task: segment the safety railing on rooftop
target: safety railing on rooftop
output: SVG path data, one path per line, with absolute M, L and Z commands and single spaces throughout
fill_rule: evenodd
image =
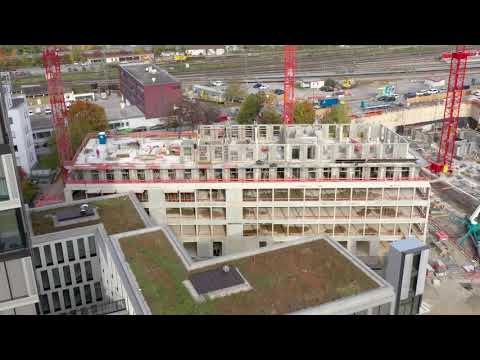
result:
M 75 179 L 69 178 L 66 180 L 66 184 L 131 184 L 154 183 L 254 183 L 259 182 L 263 183 L 302 182 L 373 182 L 381 182 L 388 181 L 386 182 L 401 181 L 428 181 L 427 177 L 404 177 L 400 178 L 353 178 L 349 179 L 341 178 L 319 178 L 315 179 L 305 178 L 264 179 L 244 179 L 246 178 L 238 179 L 162 179 L 140 180 L 127 180 L 121 179 L 115 180 L 97 179 L 99 180 L 87 179 Z

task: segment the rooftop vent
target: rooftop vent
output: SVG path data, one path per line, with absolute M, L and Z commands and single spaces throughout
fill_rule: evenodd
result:
M 152 81 L 153 83 L 157 80 L 156 79 L 155 77 L 152 77 Z
M 228 273 L 230 271 L 230 267 L 227 265 L 226 265 L 222 267 L 222 271 L 225 273 Z

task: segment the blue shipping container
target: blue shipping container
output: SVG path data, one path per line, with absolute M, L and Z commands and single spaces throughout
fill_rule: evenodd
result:
M 320 107 L 323 108 L 327 108 L 338 104 L 338 98 L 329 98 L 320 101 Z

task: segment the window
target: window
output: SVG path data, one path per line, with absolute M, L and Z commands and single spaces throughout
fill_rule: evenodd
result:
M 111 181 L 115 180 L 114 179 L 114 171 L 112 170 L 106 170 L 106 180 Z
M 165 193 L 165 198 L 166 202 L 179 202 L 179 194 L 177 193 Z
M 75 265 L 74 263 L 74 270 L 76 282 L 77 284 L 82 282 L 83 281 L 81 267 L 80 263 L 76 263 Z
M 230 154 L 230 160 L 233 161 L 238 161 L 239 159 L 238 152 L 236 151 L 231 151 Z
M 254 179 L 254 169 L 250 168 L 246 168 L 248 169 L 245 169 L 245 178 L 248 179 Z
M 335 199 L 335 189 L 322 189 L 321 194 L 321 200 L 324 201 L 334 201 Z
M 14 145 L 14 151 L 17 152 L 18 152 L 18 148 L 17 145 Z
M 222 254 L 222 242 L 213 242 L 213 256 L 221 256 Z
M 292 157 L 291 155 L 292 160 L 299 160 L 300 158 L 300 146 L 293 146 L 292 149 Z
M 244 237 L 257 236 L 257 225 L 255 224 L 244 224 L 243 231 L 243 235 Z
M 262 168 L 261 171 L 261 179 L 269 179 L 269 175 L 270 169 L 268 168 Z
M 144 181 L 145 179 L 145 170 L 137 170 L 137 179 L 141 181 Z
M 200 202 L 209 202 L 210 200 L 210 190 L 197 190 L 197 201 Z
M 330 179 L 331 177 L 331 168 L 324 168 L 323 171 L 323 178 L 325 178 Z
M 301 171 L 300 170 L 302 169 L 298 168 L 294 168 L 290 169 L 292 170 L 292 178 L 296 179 L 300 179 L 300 175 Z
M 277 179 L 284 179 L 285 177 L 285 169 L 283 168 L 277 168 L 276 175 Z
M 66 290 L 63 290 L 63 294 L 64 304 L 66 309 L 70 309 L 71 307 L 71 302 L 70 293 L 68 289 L 64 289 Z
M 276 137 L 280 137 L 280 126 L 273 126 L 273 136 Z
M 230 179 L 233 180 L 238 180 L 238 169 L 236 168 L 231 168 L 230 171 Z
M 339 178 L 345 179 L 347 178 L 348 170 L 347 168 L 340 168 L 339 173 Z
M 222 155 L 223 151 L 222 147 L 215 147 L 214 152 L 214 159 L 217 160 L 222 160 Z
M 184 147 L 183 150 L 183 155 L 186 156 L 192 156 L 192 148 L 190 147 Z
M 35 268 L 39 268 L 42 267 L 42 263 L 39 249 L 40 248 L 36 247 L 32 249 L 33 253 L 33 263 Z
M 265 247 L 267 246 L 267 242 L 265 241 L 261 241 L 260 240 L 259 245 L 260 248 Z
M 361 167 L 355 167 L 355 171 L 354 169 L 355 174 L 355 178 L 363 178 L 363 168 Z
M 61 310 L 61 307 L 60 300 L 58 292 L 54 292 L 52 293 L 52 297 L 53 307 L 55 312 Z
M 316 179 L 316 169 L 314 168 L 308 168 L 308 178 L 311 179 Z
M 50 312 L 50 308 L 48 300 L 48 296 L 44 294 L 45 295 L 40 295 L 40 301 L 41 307 L 43 314 L 49 314 Z
M 74 297 L 76 306 L 80 306 L 82 305 L 82 301 L 80 289 L 79 287 L 74 287 L 73 289 L 74 293 Z
M 160 180 L 161 178 L 161 174 L 159 169 L 154 169 L 153 172 L 153 179 L 156 180 Z
M 222 180 L 223 178 L 223 169 L 214 169 L 214 178 L 217 180 Z
M 271 220 L 272 218 L 272 209 L 270 208 L 258 208 L 258 218 L 261 220 Z
M 90 261 L 87 261 L 84 263 L 85 267 L 86 277 L 87 281 L 89 281 L 93 280 L 93 275 L 92 266 Z
M 274 192 L 274 201 L 288 201 L 288 189 L 275 189 Z
M 52 273 L 54 285 L 55 288 L 59 288 L 61 287 L 61 283 L 60 276 L 58 268 L 53 268 L 52 271 Z
M 192 178 L 192 171 L 191 169 L 188 169 L 184 170 L 184 179 L 187 180 L 191 180 Z
M 97 170 L 92 170 L 91 173 L 91 179 L 95 181 L 98 181 L 99 179 L 99 171 Z
M 130 180 L 130 176 L 129 171 L 128 169 L 122 169 L 121 174 L 122 172 L 122 180 Z
M 401 177 L 404 178 L 408 178 L 410 174 L 410 169 L 407 167 L 402 167 L 401 170 Z
M 89 284 L 85 285 L 84 286 L 84 290 L 85 294 L 86 304 L 88 304 L 92 303 L 92 297 L 91 288 Z
M 176 178 L 176 170 L 174 169 L 168 169 L 167 173 L 168 175 L 168 179 L 171 180 L 175 180 Z
M 253 150 L 249 149 L 247 149 L 246 154 L 246 160 L 253 160 L 254 156 L 252 155 L 254 155 Z
M 263 139 L 266 139 L 267 135 L 267 130 L 266 126 L 260 126 L 259 129 L 259 137 Z
M 308 145 L 307 152 L 307 159 L 310 160 L 314 160 L 315 158 L 315 147 L 314 145 L 310 145 L 309 147 Z
M 277 159 L 280 160 L 284 160 L 285 156 L 284 146 L 277 146 Z
M 96 249 L 95 238 L 94 236 L 90 236 L 89 238 L 88 236 L 88 242 L 90 254 L 91 257 L 96 256 Z
M 199 169 L 199 179 L 202 180 L 207 180 L 207 170 L 205 169 Z
M 180 193 L 181 201 L 182 202 L 194 202 L 195 200 L 195 196 L 193 192 L 190 192 L 186 193 Z
M 290 201 L 303 201 L 304 199 L 304 189 L 290 189 Z
M 225 190 L 223 189 L 213 189 L 211 194 L 212 196 L 212 201 L 217 202 L 221 202 L 225 201 L 226 197 L 225 196 Z
M 259 189 L 258 192 L 259 197 L 259 201 L 272 201 L 273 191 L 270 189 Z
M 377 167 L 371 167 L 370 170 L 370 177 L 371 179 L 375 179 L 378 178 L 378 172 L 379 168 Z
M 46 245 L 43 247 L 46 261 L 46 265 L 48 266 L 53 265 L 53 260 L 50 245 Z
M 257 209 L 252 207 L 244 207 L 243 210 L 243 219 L 252 220 L 256 220 L 257 218 Z
M 319 199 L 319 189 L 306 189 L 305 192 L 305 201 L 318 201 Z
M 243 192 L 243 201 L 257 201 L 257 190 L 255 189 L 244 189 Z
M 148 192 L 149 191 L 145 190 L 144 191 L 140 193 L 136 193 L 136 195 L 139 201 L 142 202 L 148 202 Z
M 392 167 L 386 167 L 385 172 L 385 178 L 390 179 L 392 179 L 394 176 L 394 168 Z
M 68 286 L 72 284 L 71 274 L 70 270 L 70 266 L 69 265 L 65 265 L 63 268 L 63 269 L 65 284 Z
M 86 254 L 85 247 L 84 238 L 79 238 L 78 240 L 77 238 L 77 243 L 79 254 L 79 258 L 82 259 L 86 258 Z
M 25 242 L 25 238 L 22 230 L 21 214 L 20 209 L 10 209 L 8 210 L 0 211 L 0 252 L 13 250 L 18 248 L 22 248 L 26 246 Z M 2 182 L 6 187 L 6 182 L 2 181 L 0 176 L 0 194 L 2 193 Z M 0 195 L 0 199 L 4 198 Z
M 43 286 L 43 290 L 46 291 L 50 290 L 50 284 L 47 270 L 43 270 L 45 271 L 41 271 L 41 277 Z

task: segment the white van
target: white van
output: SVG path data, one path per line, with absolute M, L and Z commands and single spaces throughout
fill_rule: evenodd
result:
M 44 112 L 46 113 L 44 114 L 51 114 L 52 112 L 50 108 L 45 108 Z

